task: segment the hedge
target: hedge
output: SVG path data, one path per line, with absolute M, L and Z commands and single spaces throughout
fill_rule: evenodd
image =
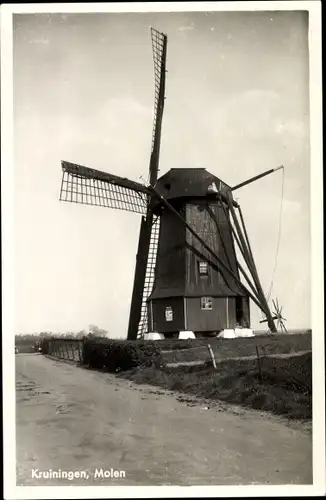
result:
M 110 372 L 125 371 L 137 367 L 142 367 L 159 366 L 161 362 L 160 350 L 154 342 L 143 342 L 111 340 L 102 338 L 94 339 L 89 339 L 85 338 L 83 345 L 83 364 L 96 369 L 103 369 Z

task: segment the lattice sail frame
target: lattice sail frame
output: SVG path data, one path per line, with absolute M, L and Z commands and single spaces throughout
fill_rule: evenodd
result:
M 62 168 L 63 173 L 60 194 L 60 201 L 106 207 L 139 213 L 145 215 L 147 211 L 148 197 L 149 192 L 146 187 L 133 181 L 82 166 L 62 161 Z
M 140 320 L 138 325 L 137 338 L 140 339 L 144 338 L 144 334 L 148 332 L 148 314 L 147 301 L 152 291 L 154 283 L 155 277 L 155 270 L 159 237 L 160 225 L 160 216 L 154 216 L 152 225 L 150 243 L 147 261 L 146 271 L 142 299 Z
M 153 185 L 156 183 L 159 157 L 161 133 L 161 128 L 164 104 L 165 96 L 165 76 L 166 68 L 165 70 L 166 58 L 167 36 L 151 27 L 152 48 L 153 52 L 154 74 L 154 113 L 152 135 L 150 171 L 150 175 L 149 182 Z

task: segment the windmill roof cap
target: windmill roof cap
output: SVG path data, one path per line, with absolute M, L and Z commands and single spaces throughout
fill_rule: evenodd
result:
M 204 168 L 173 168 L 159 178 L 155 186 L 156 190 L 166 199 L 171 199 L 187 197 L 205 197 L 209 194 L 208 187 L 214 182 L 218 190 L 222 192 L 228 190 L 230 187 L 223 181 L 213 174 L 209 172 Z

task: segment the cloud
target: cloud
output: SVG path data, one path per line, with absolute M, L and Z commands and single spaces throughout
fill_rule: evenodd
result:
M 283 134 L 285 133 L 301 137 L 304 137 L 307 133 L 305 129 L 304 124 L 301 119 L 296 121 L 292 120 L 290 121 L 284 122 L 280 122 L 275 124 L 275 132 L 278 134 Z
M 284 111 L 284 105 L 281 98 L 277 93 L 267 90 L 250 90 L 250 91 L 235 95 L 230 99 L 225 100 L 222 106 L 217 109 L 214 120 L 214 126 L 217 132 L 221 134 L 223 128 L 223 135 L 226 136 L 252 138 L 256 140 L 260 137 L 269 137 L 279 141 L 281 136 L 283 140 L 290 138 L 298 142 L 304 140 L 308 135 L 308 131 L 306 126 L 301 117 L 295 118 L 291 110 Z
M 126 122 L 129 118 L 134 117 L 138 119 L 143 118 L 151 118 L 153 113 L 152 109 L 142 104 L 136 100 L 129 97 L 125 97 L 123 98 L 111 98 L 106 101 L 103 105 L 101 109 L 101 114 L 107 118 L 112 117 L 116 120 L 117 119 Z
M 195 28 L 195 24 L 196 23 L 192 22 L 188 25 L 186 25 L 178 27 L 177 30 L 181 32 L 188 31 L 190 31 L 194 29 Z
M 215 114 L 214 121 L 214 126 L 217 135 L 222 133 L 225 137 L 232 136 L 236 136 L 249 138 L 247 136 L 256 137 L 266 135 L 266 133 L 270 133 L 274 126 L 274 121 L 281 104 L 279 96 L 276 92 L 254 89 L 249 91 L 236 94 L 229 99 L 225 99 L 222 105 L 220 104 Z
M 28 41 L 29 44 L 42 44 L 47 45 L 49 44 L 49 40 L 47 39 L 33 39 Z

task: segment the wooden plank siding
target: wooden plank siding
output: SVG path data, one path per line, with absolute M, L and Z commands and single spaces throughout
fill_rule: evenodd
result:
M 201 310 L 200 303 L 200 297 L 192 297 L 190 298 L 186 298 L 187 324 L 187 329 L 196 332 L 204 332 L 219 331 L 225 328 L 234 328 L 236 324 L 236 299 L 232 297 L 212 297 L 212 310 Z
M 169 211 L 165 210 L 161 216 L 160 225 L 160 229 L 155 274 L 155 279 L 152 292 L 150 298 L 154 299 L 173 296 L 183 296 L 185 291 L 185 247 L 186 229 L 181 220 Z M 181 215 L 184 215 L 184 209 L 181 209 Z
M 186 205 L 186 222 L 195 229 L 197 233 L 232 271 L 239 277 L 237 262 L 232 236 L 229 229 L 229 225 L 221 206 L 217 203 L 211 203 L 207 206 L 207 202 L 200 200 Z M 217 296 L 235 295 L 242 294 L 233 279 L 227 273 L 218 271 L 210 267 L 207 277 L 199 275 L 199 261 L 202 260 L 196 253 L 196 251 L 201 253 L 210 259 L 209 253 L 204 249 L 199 241 L 187 230 L 186 239 L 186 275 L 185 279 L 186 283 L 186 296 L 192 295 L 196 295 L 200 296 L 204 295 Z

